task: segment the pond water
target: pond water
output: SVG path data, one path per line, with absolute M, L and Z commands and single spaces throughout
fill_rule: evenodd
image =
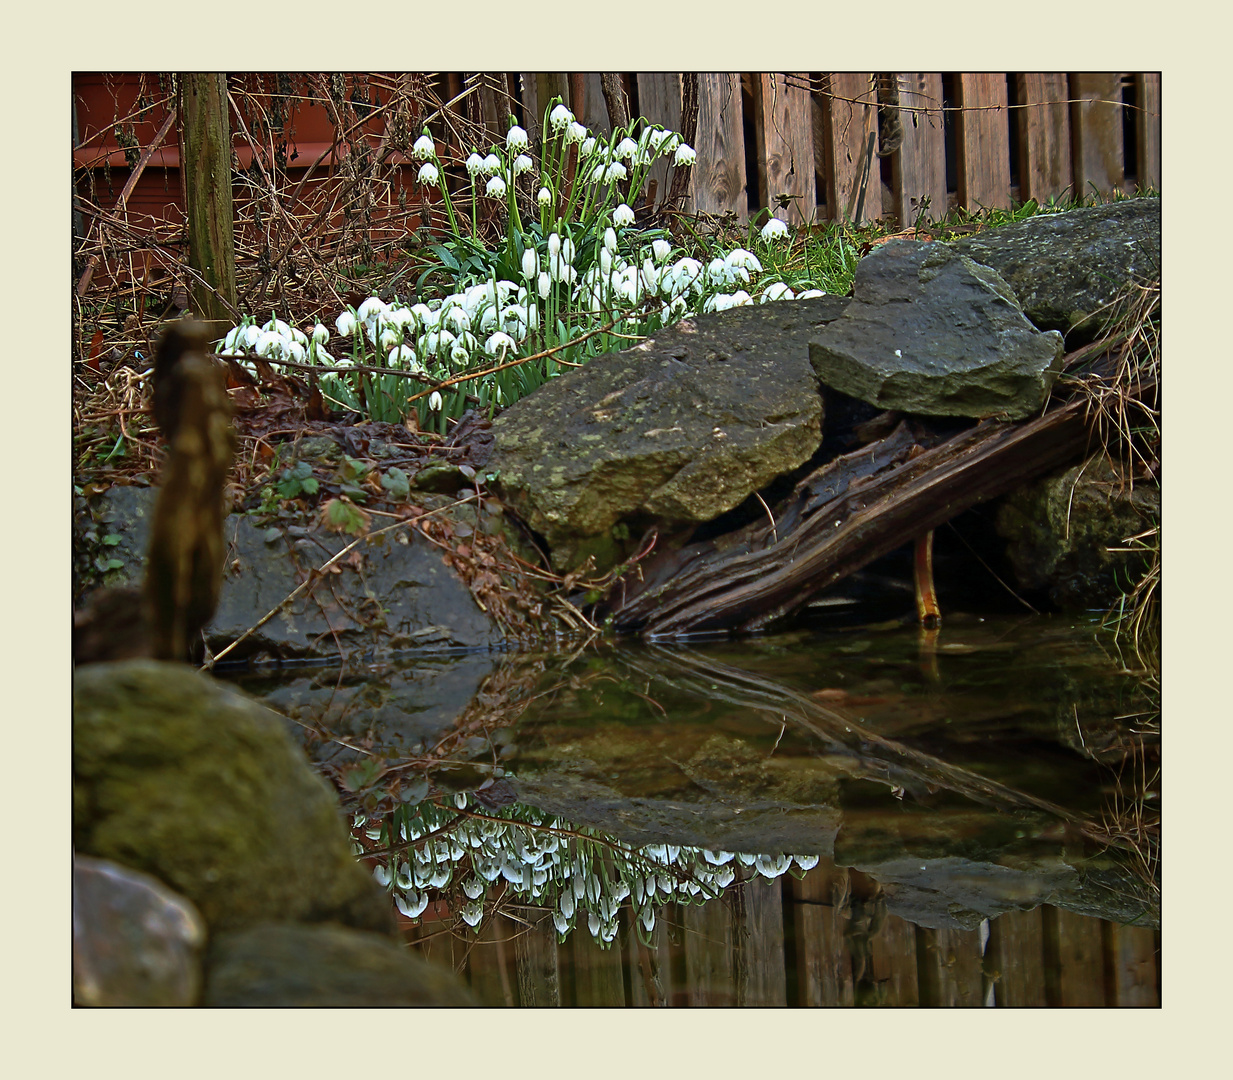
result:
M 1130 653 L 1093 619 L 955 615 L 932 633 L 894 621 L 879 625 L 804 627 L 782 635 L 673 644 L 593 643 L 552 652 L 421 656 L 378 668 L 232 673 L 233 680 L 283 714 L 321 769 L 349 790 L 356 851 L 388 890 L 413 948 L 459 972 L 483 1001 L 499 1005 L 1156 1005 L 1159 1000 L 1159 696 L 1154 660 Z

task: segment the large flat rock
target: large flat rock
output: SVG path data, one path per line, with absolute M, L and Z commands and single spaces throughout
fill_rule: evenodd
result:
M 1114 300 L 1134 282 L 1159 279 L 1161 264 L 1161 199 L 1141 198 L 1054 214 L 1043 214 L 951 243 L 952 249 L 996 270 L 1013 291 L 1027 317 L 1037 328 L 1065 333 L 1069 349 L 1094 338 L 1110 316 Z
M 1057 331 L 1040 332 L 1025 318 L 1011 290 L 997 273 L 941 245 L 898 239 L 882 245 L 858 265 L 852 302 L 842 316 L 821 329 L 810 344 L 810 359 L 822 383 L 881 408 L 926 415 L 1025 418 L 1040 410 L 1062 363 L 1063 339 Z
M 671 524 L 704 523 L 737 506 L 753 492 L 809 459 L 821 441 L 822 403 L 809 361 L 808 340 L 847 306 L 844 298 L 825 297 L 739 308 L 686 319 L 630 349 L 595 359 L 514 405 L 494 423 L 495 448 L 489 462 L 511 507 L 549 542 L 557 569 L 571 569 L 592 554 L 600 570 L 622 558 L 625 521 L 641 518 Z

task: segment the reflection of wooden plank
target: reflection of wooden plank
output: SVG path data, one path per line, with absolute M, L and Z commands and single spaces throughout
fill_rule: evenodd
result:
M 956 79 L 958 111 L 955 124 L 958 180 L 958 203 L 970 210 L 986 207 L 1010 208 L 1008 92 L 1005 74 L 995 73 L 958 74 Z
M 560 977 L 556 931 L 551 918 L 530 909 L 517 909 L 517 914 L 528 921 L 539 920 L 532 928 L 521 930 L 515 940 L 515 950 L 518 978 L 520 1003 L 523 1007 L 560 1006 Z
M 732 912 L 721 897 L 701 905 L 690 905 L 680 909 L 682 917 L 687 1001 L 690 1006 L 730 1006 L 736 1004 L 734 969 L 734 929 Z
M 621 950 L 615 942 L 605 951 L 591 935 L 585 924 L 585 917 L 579 920 L 580 925 L 572 933 L 566 944 L 566 949 L 572 949 L 574 994 L 573 1003 L 580 1007 L 625 1006 L 625 998 Z
M 868 134 L 875 133 L 874 158 L 871 166 L 860 221 L 874 220 L 882 213 L 880 184 L 876 154 L 876 94 L 871 73 L 833 73 L 825 77 L 823 89 L 823 158 L 825 166 L 827 216 L 836 220 L 852 220 L 857 206 L 859 189 L 868 157 Z
M 871 936 L 870 944 L 872 976 L 880 991 L 879 996 L 887 1005 L 914 1006 L 919 1004 L 916 940 L 916 931 L 914 925 L 895 915 L 887 915 L 881 927 Z
M 739 73 L 698 74 L 698 125 L 694 148 L 697 154 L 691 180 L 692 208 L 694 212 L 720 215 L 732 211 L 740 222 L 749 220 L 746 196 L 744 142 Z
M 1043 927 L 1040 907 L 1031 910 L 1007 912 L 991 922 L 989 951 L 997 976 L 995 984 L 995 999 L 997 1006 L 1046 1006 Z
M 651 124 L 658 124 L 672 131 L 679 130 L 681 119 L 682 94 L 680 73 L 641 73 L 637 75 L 637 84 L 640 114 Z M 652 167 L 644 190 L 648 190 L 651 180 L 657 183 L 657 200 L 661 201 L 667 195 L 669 172 L 671 168 L 671 154 L 658 159 Z
M 1122 124 L 1121 77 L 1119 73 L 1080 73 L 1069 76 L 1071 104 L 1072 160 L 1076 196 L 1091 195 L 1093 187 L 1103 195 L 1124 186 L 1124 144 Z
M 1148 927 L 1123 926 L 1109 923 L 1105 925 L 1106 947 L 1111 955 L 1113 972 L 1112 987 L 1113 1000 L 1109 1004 L 1133 1007 L 1154 1007 L 1159 1005 L 1157 960 L 1159 951 L 1158 932 Z
M 983 1004 L 982 963 L 980 930 L 936 929 L 921 928 L 918 935 L 918 962 L 920 974 L 920 1004 L 928 1006 L 979 1006 Z
M 501 946 L 497 945 L 498 938 L 507 939 L 511 937 L 514 925 L 501 915 L 487 919 L 481 930 L 478 941 L 468 954 L 467 965 L 470 987 L 483 1004 L 491 1006 L 515 1005 L 513 991 L 514 981 L 510 976 L 508 962 L 513 952 L 510 941 L 502 941 Z
M 847 870 L 836 868 L 832 859 L 823 858 L 818 866 L 809 871 L 799 883 L 794 881 L 796 941 L 796 963 L 798 974 L 798 999 L 802 1006 L 853 1005 L 854 997 L 851 958 L 844 945 L 844 900 L 848 887 Z
M 1104 981 L 1104 954 L 1100 920 L 1061 909 L 1050 909 L 1046 912 L 1045 929 L 1048 936 L 1056 935 L 1055 943 L 1051 943 L 1056 950 L 1057 964 L 1057 1004 L 1063 1006 L 1102 1006 L 1106 1004 Z
M 755 77 L 758 89 L 755 127 L 759 144 L 759 200 L 761 206 L 770 208 L 775 216 L 794 224 L 810 221 L 816 203 L 812 135 L 810 93 L 808 89 L 808 74 L 797 74 L 789 86 L 784 74 L 763 74 Z M 786 209 L 778 209 L 778 198 L 781 194 L 791 199 Z
M 1073 181 L 1071 160 L 1070 110 L 1068 103 L 1068 81 L 1065 74 L 1045 73 L 1019 74 L 1018 98 L 1024 106 L 1017 111 L 1020 151 L 1020 187 L 1022 200 L 1035 199 L 1039 204 L 1069 189 Z
M 740 895 L 743 923 L 739 946 L 739 960 L 736 983 L 737 1003 L 744 1006 L 786 1006 L 786 971 L 784 951 L 784 931 L 782 886 L 779 880 L 766 880 L 759 875 L 742 889 Z
M 901 226 L 911 226 L 924 211 L 927 220 L 937 220 L 945 216 L 947 207 L 945 152 L 942 105 L 942 79 L 940 73 L 905 73 L 898 76 L 900 83 L 900 115 L 903 137 L 901 148 L 892 155 L 892 184 Z
M 1159 191 L 1161 179 L 1161 76 L 1159 72 L 1136 74 L 1136 97 L 1139 108 L 1136 118 L 1137 142 L 1137 179 L 1140 189 L 1154 188 Z

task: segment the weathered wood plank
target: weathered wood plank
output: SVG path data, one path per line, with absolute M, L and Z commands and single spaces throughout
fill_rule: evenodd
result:
M 1005 1007 L 1042 1006 L 1047 1005 L 1045 984 L 1043 927 L 1041 908 L 1008 912 L 992 921 L 989 951 L 995 971 L 995 1000 L 997 1005 Z
M 877 169 L 877 107 L 874 77 L 872 73 L 833 73 L 824 77 L 822 97 L 827 216 L 833 220 L 874 221 L 882 213 L 881 186 Z M 860 191 L 863 178 L 865 182 L 864 202 L 860 203 Z M 874 137 L 872 160 L 869 151 L 869 135 Z
M 1056 1004 L 1062 1006 L 1102 1006 L 1107 1003 L 1104 982 L 1104 954 L 1100 919 L 1081 915 L 1062 909 L 1051 909 L 1046 914 L 1046 932 L 1056 936 L 1053 946 L 1056 951 L 1057 963 L 1056 981 L 1057 991 Z
M 921 928 L 917 934 L 917 952 L 920 975 L 920 1005 L 981 1007 L 984 999 L 980 930 L 935 929 Z
M 1159 72 L 1141 73 L 1135 76 L 1139 110 L 1136 117 L 1137 143 L 1137 179 L 1140 189 L 1154 188 L 1159 191 L 1161 182 L 1161 76 Z
M 957 186 L 959 205 L 971 210 L 982 208 L 1010 208 L 1010 189 L 1008 93 L 1005 73 L 963 73 L 956 77 L 956 103 L 959 110 L 956 114 Z
M 517 908 L 516 914 L 529 921 L 540 920 L 529 929 L 521 929 L 514 941 L 518 977 L 520 1006 L 526 1007 L 561 1006 L 560 987 L 561 983 L 556 932 L 551 919 L 539 912 L 528 908 Z
M 641 116 L 651 124 L 658 124 L 670 130 L 678 131 L 681 122 L 682 91 L 680 74 L 668 72 L 640 73 L 636 77 Z M 671 156 L 659 158 L 652 167 L 644 190 L 649 191 L 651 182 L 656 184 L 657 201 L 662 201 L 668 190 Z
M 615 943 L 607 949 L 602 949 L 584 926 L 574 930 L 566 944 L 572 949 L 574 994 L 573 1004 L 579 1007 L 617 1007 L 626 1005 L 621 951 Z
M 746 191 L 744 141 L 739 73 L 720 73 L 698 75 L 698 124 L 694 147 L 698 158 L 692 169 L 689 209 L 694 212 L 721 215 L 731 212 L 742 222 L 749 220 Z
M 761 206 L 770 208 L 774 216 L 793 224 L 808 223 L 812 218 L 816 203 L 810 96 L 807 73 L 794 76 L 790 86 L 784 74 L 763 74 L 756 76 L 757 95 L 755 128 L 759 145 L 759 200 Z M 779 206 L 782 199 L 788 199 L 787 207 Z
M 732 911 L 723 898 L 680 908 L 684 931 L 682 941 L 685 963 L 687 1003 L 692 1006 L 731 1006 L 736 1004 L 734 954 L 735 927 Z
M 609 136 L 612 130 L 598 72 L 592 72 L 581 75 L 582 96 L 580 101 L 571 96 L 570 107 L 578 121 L 582 123 L 597 135 Z
M 803 879 L 793 882 L 793 893 L 797 902 L 794 907 L 799 1003 L 804 1006 L 850 1006 L 855 1002 L 851 958 L 844 945 L 844 899 L 848 890 L 847 869 L 837 868 L 832 859 L 823 858 Z
M 513 924 L 499 914 L 488 919 L 481 929 L 478 942 L 470 951 L 467 961 L 467 973 L 470 987 L 480 1001 L 487 1006 L 513 1006 L 516 1001 L 514 994 L 514 980 L 510 978 L 509 961 L 512 950 L 511 943 L 505 939 L 512 938 Z
M 918 971 L 915 927 L 900 917 L 888 914 L 877 932 L 871 935 L 870 945 L 872 976 L 878 987 L 880 1000 L 891 1006 L 915 1006 L 919 1004 Z
M 1149 927 L 1142 927 L 1105 924 L 1105 944 L 1112 962 L 1112 1004 L 1127 1007 L 1155 1007 L 1159 1005 L 1157 959 L 1158 961 L 1158 933 Z
M 1034 199 L 1040 204 L 1070 189 L 1073 182 L 1071 159 L 1070 109 L 1067 103 L 1068 83 L 1066 74 L 1050 73 L 1026 73 L 1018 75 L 1018 97 L 1023 106 L 1017 111 L 1020 151 L 1020 187 L 1022 200 Z
M 1075 194 L 1080 197 L 1091 194 L 1093 188 L 1104 195 L 1124 186 L 1124 141 L 1122 123 L 1121 74 L 1100 72 L 1071 74 L 1068 79 L 1071 105 L 1072 159 Z
M 904 227 L 911 225 L 924 213 L 926 220 L 937 220 L 945 216 L 947 208 L 946 170 L 942 104 L 942 79 L 940 73 L 905 73 L 898 75 L 900 83 L 900 112 L 903 140 L 899 150 L 892 154 L 892 190 L 900 223 Z
M 785 1006 L 787 988 L 785 958 L 782 883 L 778 880 L 766 880 L 759 875 L 740 890 L 738 910 L 741 916 L 736 954 L 736 982 L 737 1004 L 744 1006 Z

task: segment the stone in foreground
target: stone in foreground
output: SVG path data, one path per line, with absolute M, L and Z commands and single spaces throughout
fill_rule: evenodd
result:
M 847 305 L 843 298 L 827 297 L 747 307 L 686 319 L 629 349 L 595 359 L 514 405 L 494 423 L 495 450 L 489 462 L 511 507 L 549 542 L 557 569 L 571 570 L 592 554 L 601 572 L 629 553 L 619 543 L 630 526 L 637 532 L 651 518 L 665 525 L 707 522 L 738 505 L 752 493 L 809 459 L 821 441 L 822 403 L 807 351 L 810 338 Z
M 995 272 L 941 245 L 899 240 L 887 242 L 862 261 L 857 269 L 853 300 L 841 317 L 820 330 L 810 343 L 810 360 L 823 384 L 881 408 L 926 415 L 1023 419 L 1036 413 L 1045 402 L 1061 364 L 1064 343 L 1060 332 L 1038 332 L 1024 316 L 1010 288 Z
M 200 951 L 206 940 L 206 925 L 192 904 L 153 878 L 108 861 L 75 854 L 73 882 L 73 998 L 76 1005 L 124 1007 L 196 1005 L 200 989 Z
M 264 924 L 245 931 L 220 934 L 211 947 L 204 1004 L 216 1007 L 360 1007 L 471 1006 L 479 1004 L 450 971 L 412 955 L 403 947 L 384 936 L 328 925 Z
M 951 243 L 952 249 L 994 269 L 1010 286 L 1030 321 L 1041 330 L 1055 329 L 1067 335 L 1068 349 L 1092 340 L 1115 312 L 1113 301 L 1134 282 L 1159 280 L 1161 269 L 1161 199 L 1141 198 L 1053 214 L 1040 214 L 1019 222 Z

